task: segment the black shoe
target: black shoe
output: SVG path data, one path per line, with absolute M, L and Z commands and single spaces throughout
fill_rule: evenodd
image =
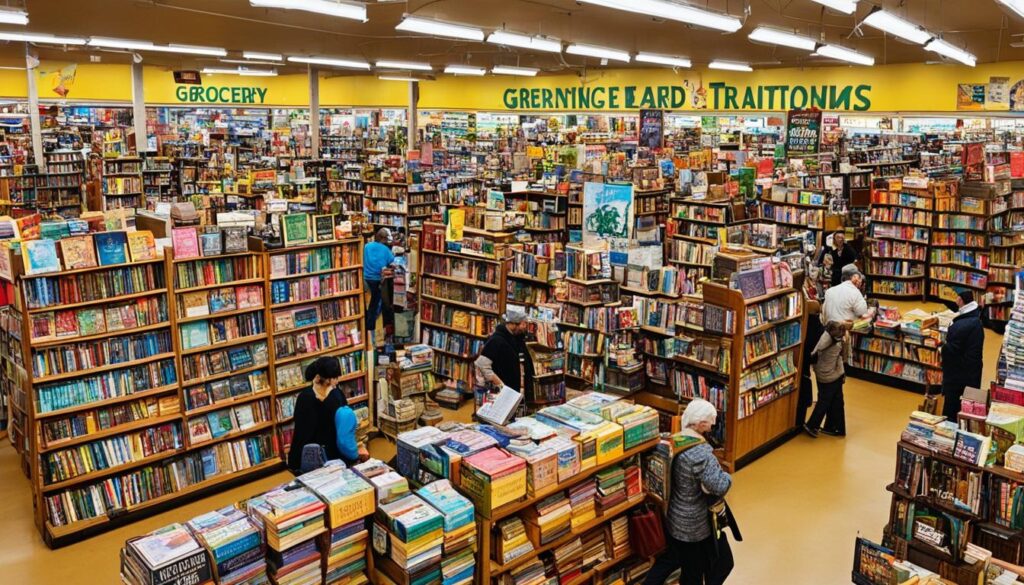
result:
M 813 429 L 810 427 L 805 423 L 803 427 L 804 432 L 813 438 L 818 438 L 818 431 Z
M 827 435 L 837 437 L 845 437 L 847 433 L 828 429 L 821 429 L 820 432 Z

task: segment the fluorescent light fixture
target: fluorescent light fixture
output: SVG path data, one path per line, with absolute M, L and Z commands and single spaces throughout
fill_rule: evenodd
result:
M 1019 16 L 1024 17 L 1024 0 L 998 0 L 996 1 L 1005 6 L 1014 12 Z
M 539 71 L 538 69 L 532 68 L 508 66 L 494 66 L 491 71 L 494 74 L 520 76 L 527 76 L 532 77 L 537 75 Z
M 5 7 L 0 7 L 0 24 L 22 25 L 23 26 L 28 24 L 28 15 L 26 11 L 20 9 Z
M 863 21 L 863 23 L 880 30 L 914 43 L 923 44 L 932 38 L 932 34 L 925 30 L 921 27 L 884 10 L 879 9 L 868 15 Z
M 976 66 L 976 57 L 972 54 L 941 39 L 933 39 L 925 45 L 925 49 L 939 54 L 971 67 Z
M 472 27 L 448 23 L 411 16 L 407 16 L 394 28 L 397 30 L 437 36 L 484 42 L 484 32 L 480 29 Z
M 560 53 L 562 50 L 562 44 L 560 40 L 539 36 L 532 36 L 504 31 L 495 31 L 486 38 L 488 43 L 547 52 Z
M 481 67 L 477 67 L 462 65 L 449 65 L 444 69 L 444 73 L 448 74 L 461 75 L 482 76 L 486 74 L 486 69 Z
M 649 63 L 669 66 L 674 67 L 688 68 L 692 66 L 691 60 L 684 58 L 641 52 L 636 55 L 635 60 L 637 62 Z
M 857 0 L 811 0 L 817 3 L 842 13 L 851 14 L 855 12 L 857 7 Z
M 741 28 L 742 23 L 738 18 L 664 0 L 578 0 L 579 2 L 666 19 L 729 32 L 735 32 Z
M 808 51 L 813 51 L 817 45 L 817 41 L 811 38 L 771 28 L 763 27 L 756 27 L 748 36 L 749 40 L 760 42 L 796 48 Z
M 277 66 L 282 64 L 281 63 L 270 61 L 264 61 L 250 60 L 238 59 L 222 58 L 217 61 L 223 63 L 243 65 L 245 66 L 260 65 Z
M 708 67 L 712 69 L 745 72 L 751 72 L 752 70 L 749 64 L 745 63 L 728 61 L 714 60 L 709 63 Z
M 567 54 L 577 55 L 626 62 L 630 62 L 631 58 L 628 52 L 584 44 L 571 44 L 566 49 Z
M 370 70 L 370 64 L 365 62 L 352 60 L 332 58 L 310 57 L 290 57 L 286 58 L 290 62 L 342 68 Z
M 242 67 L 236 69 L 216 68 L 203 68 L 200 73 L 207 74 L 235 75 L 246 76 L 260 76 L 262 77 L 277 76 L 277 70 L 253 69 L 249 69 Z
M 868 55 L 842 47 L 835 45 L 826 44 L 819 47 L 815 54 L 829 58 L 845 61 L 857 64 L 870 66 L 874 64 L 874 58 Z
M 191 54 L 222 57 L 227 55 L 227 51 L 222 48 L 172 44 L 164 46 L 154 44 L 148 41 L 131 40 L 102 37 L 91 37 L 88 42 L 88 46 L 119 49 Z
M 376 68 L 424 71 L 432 71 L 432 65 L 425 63 L 400 61 L 382 60 L 375 63 Z
M 248 51 L 243 51 L 243 58 L 253 60 L 279 61 L 283 61 L 283 56 L 279 54 Z
M 250 5 L 254 7 L 288 9 L 346 18 L 366 22 L 367 18 L 366 6 L 362 4 L 349 3 L 330 0 L 250 0 Z
M 377 77 L 380 80 L 390 81 L 413 82 L 417 82 L 421 80 L 413 77 L 407 76 L 394 76 L 382 75 Z
M 42 44 L 67 45 L 85 45 L 88 39 L 75 37 L 64 37 L 41 33 L 0 31 L 0 40 L 9 41 L 18 41 Z

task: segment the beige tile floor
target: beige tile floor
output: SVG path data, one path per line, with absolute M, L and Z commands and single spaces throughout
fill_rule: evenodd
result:
M 814 440 L 802 434 L 737 473 L 729 498 L 746 540 L 735 544 L 736 568 L 729 582 L 736 584 L 834 585 L 849 582 L 854 538 L 859 533 L 877 540 L 888 515 L 889 500 L 884 488 L 894 474 L 895 444 L 911 410 L 920 402 L 918 395 L 852 379 L 845 386 L 849 437 L 842 439 L 824 436 Z M 28 482 L 18 469 L 13 450 L 5 443 L 0 450 L 0 581 L 6 585 L 51 584 L 117 584 L 118 550 L 125 539 L 196 515 L 258 493 L 291 478 L 283 472 L 140 521 L 82 542 L 53 551 L 47 549 L 33 524 Z M 986 350 L 986 381 L 993 378 L 1000 337 L 987 331 Z M 385 460 L 393 455 L 394 446 L 380 438 L 371 443 L 371 453 Z

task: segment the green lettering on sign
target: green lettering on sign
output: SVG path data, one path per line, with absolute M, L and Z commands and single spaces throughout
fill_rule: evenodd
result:
M 178 85 L 175 90 L 175 96 L 178 102 L 187 103 L 215 103 L 238 104 L 265 104 L 268 89 L 258 87 L 212 86 Z M 512 110 L 522 106 L 515 103 L 514 96 L 510 103 L 508 91 L 505 95 L 505 105 Z

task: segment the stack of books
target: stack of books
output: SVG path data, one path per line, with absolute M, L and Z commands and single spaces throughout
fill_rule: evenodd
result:
M 443 554 L 444 532 L 444 516 L 417 495 L 411 493 L 378 507 L 378 516 L 387 530 L 388 552 L 387 556 L 402 570 L 412 575 L 428 570 L 430 574 L 440 573 L 440 564 Z
M 552 557 L 554 565 L 553 571 L 549 571 L 549 574 L 558 574 L 560 583 L 564 584 L 572 581 L 581 575 L 583 568 L 583 547 L 581 539 L 577 537 L 562 545 L 554 549 Z
M 265 549 L 262 536 L 258 527 L 244 512 L 232 506 L 195 517 L 186 524 L 198 541 L 206 547 L 209 553 L 217 583 L 234 585 L 238 584 L 259 582 L 266 579 L 267 569 L 264 555 Z
M 407 478 L 414 478 L 420 466 L 420 452 L 423 447 L 443 442 L 449 434 L 431 426 L 425 426 L 413 430 L 400 433 L 396 439 L 397 449 L 396 465 L 398 473 Z
M 467 457 L 463 460 L 460 472 L 460 485 L 464 492 L 473 499 L 479 511 L 486 516 L 494 509 L 524 497 L 526 493 L 526 463 L 523 459 L 504 450 L 493 447 Z
M 625 472 L 625 489 L 627 498 L 632 498 L 638 496 L 642 493 L 642 477 L 640 464 L 638 458 L 633 458 L 631 464 L 624 466 Z
M 628 450 L 646 442 L 656 439 L 659 433 L 658 418 L 658 411 L 648 406 L 638 405 L 623 401 L 617 401 L 602 408 L 600 413 L 605 419 L 620 425 L 623 430 L 623 449 Z
M 563 492 L 559 492 L 537 503 L 535 507 L 536 514 L 534 518 L 528 518 L 528 522 L 532 524 L 536 529 L 538 537 L 536 541 L 543 546 L 570 532 L 572 528 L 571 518 L 573 512 L 570 501 Z
M 556 452 L 547 445 L 540 445 L 530 441 L 513 442 L 507 448 L 509 452 L 522 458 L 526 461 L 527 468 L 527 496 L 532 497 L 541 490 L 557 483 L 558 460 Z
M 582 544 L 582 571 L 588 571 L 607 560 L 608 560 L 608 552 L 605 539 L 605 531 L 600 528 L 590 531 L 583 535 L 581 540 Z
M 615 465 L 600 471 L 595 475 L 597 484 L 597 499 L 596 504 L 597 510 L 602 513 L 608 509 L 625 501 L 627 497 L 626 494 L 625 471 L 621 466 Z
M 271 582 L 275 585 L 315 585 L 322 582 L 322 555 L 318 547 L 317 539 L 313 538 L 282 551 L 270 550 L 268 554 Z
M 173 524 L 148 535 L 128 540 L 125 547 L 120 551 L 122 580 L 129 585 L 161 585 L 171 582 L 206 584 L 212 583 L 212 571 L 206 551 L 186 528 L 180 524 Z
M 325 520 L 326 505 L 309 489 L 293 483 L 278 488 L 248 501 L 247 506 L 252 517 L 263 523 L 269 548 L 270 575 L 274 583 L 292 585 L 320 582 L 321 574 L 321 555 L 317 547 L 316 537 L 326 531 Z
M 629 525 L 627 516 L 620 516 L 609 522 L 609 532 L 610 536 L 609 543 L 611 558 L 618 559 L 625 557 L 631 553 Z
M 519 517 L 511 517 L 498 523 L 497 530 L 500 536 L 495 542 L 495 556 L 503 565 L 511 561 L 535 550 L 533 544 L 527 536 L 525 525 Z
M 597 518 L 596 496 L 597 492 L 597 485 L 592 477 L 569 488 L 568 493 L 572 509 L 572 527 L 574 531 L 584 524 Z
M 378 503 L 395 499 L 409 492 L 408 481 L 389 466 L 376 459 L 370 459 L 351 468 L 373 486 L 376 492 L 376 499 Z
M 535 558 L 517 567 L 509 572 L 507 579 L 502 582 L 506 585 L 537 585 L 542 584 L 549 585 L 558 581 L 547 578 L 545 572 L 545 566 L 540 560 Z
M 473 582 L 475 565 L 476 537 L 475 510 L 472 502 L 457 492 L 448 480 L 438 480 L 417 490 L 417 494 L 443 515 L 444 542 L 443 547 L 444 556 L 441 565 L 443 585 L 468 585 Z
M 451 432 L 440 445 L 425 445 L 420 448 L 420 464 L 436 476 L 450 479 L 458 484 L 458 471 L 464 458 L 499 444 L 494 437 L 478 431 L 468 429 Z
M 568 404 L 546 407 L 534 415 L 542 422 L 568 433 L 581 447 L 580 471 L 605 463 L 623 454 L 623 434 L 621 425 L 607 421 L 599 415 L 587 411 Z
M 324 583 L 342 585 L 360 585 L 368 582 L 366 552 L 369 539 L 364 520 L 359 519 L 331 530 L 321 545 L 326 552 L 326 558 L 324 564 Z
M 956 424 L 946 420 L 945 416 L 929 414 L 921 411 L 914 411 L 911 415 L 909 423 L 900 436 L 902 440 L 925 449 L 951 455 L 954 448 L 956 429 Z
M 373 514 L 376 506 L 374 486 L 339 462 L 333 462 L 321 468 L 300 476 L 298 480 L 317 495 L 327 505 L 326 516 L 329 533 L 322 537 L 321 550 L 325 551 L 324 573 L 326 583 L 344 583 L 354 585 L 367 581 L 366 551 L 368 544 L 368 533 L 365 529 L 364 518 Z

